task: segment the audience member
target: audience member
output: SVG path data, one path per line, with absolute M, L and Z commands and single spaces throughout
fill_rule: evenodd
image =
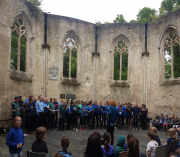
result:
M 32 147 L 32 151 L 34 152 L 38 152 L 42 153 L 42 152 L 47 154 L 48 152 L 48 150 L 46 142 L 43 140 L 46 138 L 47 130 L 45 127 L 39 127 L 36 129 L 35 136 L 37 140 L 33 142 Z
M 158 144 L 159 147 L 161 144 L 161 142 L 159 136 L 157 136 L 157 128 L 155 127 L 151 127 L 150 130 L 151 131 L 154 133 L 154 137 L 153 137 L 154 139 Z
M 116 156 L 117 157 L 119 157 L 120 152 L 125 151 L 125 136 L 124 135 L 120 135 L 118 138 L 117 143 L 117 145 L 114 151 Z
M 70 143 L 68 138 L 64 136 L 61 141 L 61 143 L 62 151 L 59 151 L 59 153 L 60 153 L 65 157 L 72 157 L 72 154 L 71 153 L 67 151 L 68 146 L 69 148 L 69 143 Z
M 53 154 L 53 157 L 63 157 L 63 155 L 61 153 L 57 152 Z
M 9 147 L 10 157 L 18 157 L 22 156 L 22 146 L 23 146 L 25 141 L 24 136 L 24 134 L 20 127 L 22 122 L 21 117 L 17 116 L 13 118 L 13 126 L 9 132 L 6 139 L 6 145 Z
M 164 121 L 163 114 L 160 114 L 159 121 L 159 131 L 162 132 L 163 128 Z
M 166 131 L 168 131 L 168 124 L 169 118 L 168 120 L 168 115 L 165 115 L 163 127 L 163 133 L 165 131 L 165 127 L 166 127 Z
M 168 132 L 169 138 L 167 140 L 167 146 L 169 146 L 169 144 L 170 144 L 172 140 L 176 140 L 177 138 L 176 130 L 174 128 L 170 128 Z

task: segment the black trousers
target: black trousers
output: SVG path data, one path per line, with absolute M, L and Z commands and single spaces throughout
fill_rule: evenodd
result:
M 68 112 L 66 117 L 67 125 L 68 130 L 70 127 L 71 122 L 72 124 L 72 114 L 68 114 Z
M 102 113 L 99 113 L 99 122 L 101 126 L 101 129 L 102 127 L 101 123 L 102 125 Z
M 88 119 L 88 126 L 91 127 L 91 122 L 92 124 L 92 128 L 93 126 L 93 114 L 91 113 L 87 115 L 89 116 L 87 117 Z
M 48 129 L 50 129 L 54 128 L 54 123 L 55 115 L 52 113 L 48 113 Z
M 43 126 L 44 126 L 44 113 L 42 112 L 40 112 L 38 116 L 38 127 Z
M 142 115 L 142 125 L 144 130 L 146 130 L 146 125 L 147 119 L 147 115 Z
M 161 122 L 159 125 L 159 129 L 163 130 L 163 124 Z
M 77 128 L 78 120 L 78 116 L 77 112 L 73 112 L 72 116 L 74 128 Z
M 126 125 L 129 124 L 130 124 L 131 116 L 131 115 L 128 116 L 127 114 L 126 119 Z
M 55 111 L 55 126 L 54 124 L 55 128 L 57 125 L 58 113 L 58 111 Z
M 62 116 L 59 120 L 59 130 L 61 130 L 61 127 L 63 131 L 64 129 L 65 119 L 62 118 Z
M 80 121 L 80 125 L 82 125 L 82 120 L 81 113 L 78 113 L 78 116 Z
M 32 129 L 32 121 L 31 116 L 26 116 L 25 126 L 26 130 L 27 131 L 31 131 Z
M 102 114 L 102 117 L 101 126 L 104 126 L 105 129 L 107 116 L 106 114 Z
M 123 115 L 122 115 L 118 118 L 120 118 L 119 123 L 120 121 L 120 126 L 123 126 L 124 124 L 124 120 L 125 116 Z
M 94 128 L 95 118 L 96 120 L 97 126 L 98 128 L 99 118 L 99 114 L 94 114 L 93 121 L 93 125 L 92 125 Z
M 31 117 L 32 121 L 32 128 L 34 131 L 37 127 L 37 114 L 35 114 L 31 116 L 32 118 Z
M 44 113 L 44 126 L 46 129 L 48 122 L 47 124 L 48 116 L 48 112 Z
M 107 132 L 109 132 L 111 136 L 111 145 L 113 145 L 114 139 L 114 127 L 116 126 L 111 126 L 109 123 L 107 126 Z
M 86 122 L 87 116 L 82 116 L 82 127 L 85 128 L 86 124 Z
M 134 123 L 133 127 L 136 128 L 138 127 L 138 116 L 134 116 L 133 121 L 133 125 Z

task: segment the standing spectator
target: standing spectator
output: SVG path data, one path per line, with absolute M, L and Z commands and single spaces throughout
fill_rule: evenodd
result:
M 25 141 L 24 136 L 24 134 L 20 127 L 22 122 L 21 117 L 17 116 L 13 118 L 13 126 L 9 132 L 6 139 L 6 145 L 9 147 L 10 157 L 18 157 L 22 156 L 22 146 L 23 146 Z
M 93 134 L 89 136 L 86 149 L 85 156 L 86 157 L 103 157 L 103 151 L 101 147 L 101 145 L 99 141 L 99 137 L 95 134 Z
M 163 114 L 160 114 L 159 121 L 159 131 L 162 132 L 163 128 L 164 121 Z
M 81 130 L 84 130 L 82 129 L 86 130 L 86 121 L 88 114 L 88 105 L 87 107 L 85 102 L 83 102 L 83 105 L 81 109 L 82 111 L 81 115 L 82 119 L 82 126 Z
M 140 155 L 140 157 L 155 157 L 155 154 L 156 148 L 158 145 L 158 144 L 154 139 L 154 133 L 151 131 L 150 130 L 147 134 L 147 137 L 150 142 L 147 144 L 147 147 L 146 152 L 142 152 Z
M 57 125 L 58 114 L 58 110 L 59 106 L 56 98 L 54 98 L 54 102 L 55 108 L 53 109 L 57 110 L 55 112 L 55 129 Z
M 45 153 L 47 154 L 48 152 L 48 150 L 46 142 L 44 141 L 45 137 L 46 139 L 47 129 L 43 127 L 39 127 L 36 129 L 35 136 L 37 140 L 33 142 L 32 147 L 32 152 Z
M 49 130 L 53 131 L 54 125 L 54 117 L 55 119 L 54 112 L 54 99 L 52 98 L 50 98 L 49 110 L 48 115 L 48 130 Z
M 64 127 L 66 116 L 66 100 L 65 102 L 64 100 L 63 105 L 61 105 L 59 115 L 60 113 L 59 126 L 59 132 L 61 129 L 61 125 L 62 127 L 63 132 L 64 131 Z
M 116 156 L 117 157 L 119 157 L 120 153 L 120 152 L 125 151 L 125 136 L 124 135 L 120 135 L 118 138 L 117 143 L 117 145 L 114 151 Z
M 19 96 L 19 108 L 21 108 L 20 111 L 20 116 L 23 122 L 23 119 L 24 107 L 22 99 L 22 96 Z
M 44 118 L 43 120 L 44 116 L 44 103 L 42 101 L 43 99 L 41 94 L 38 98 L 38 100 L 35 105 L 37 114 L 38 116 L 38 127 L 45 125 L 44 124 Z
M 108 123 L 107 128 L 107 132 L 109 132 L 111 136 L 111 145 L 113 145 L 114 137 L 114 129 L 116 124 L 116 120 L 118 115 L 118 111 L 116 107 L 116 103 L 115 100 L 111 100 L 110 99 L 109 104 L 108 118 L 107 125 Z
M 115 157 L 114 149 L 112 145 L 110 145 L 111 141 L 111 135 L 107 132 L 105 133 L 104 134 L 104 145 L 102 146 L 103 152 L 104 155 L 110 157 Z
M 26 133 L 29 134 L 33 132 L 31 132 L 32 130 L 32 118 L 33 112 L 34 110 L 33 109 L 34 107 L 33 106 L 32 99 L 31 99 L 27 102 L 29 103 L 25 105 L 26 117 L 25 128 L 26 126 Z
M 134 123 L 133 131 L 136 127 L 136 131 L 138 126 L 138 121 L 140 114 L 140 107 L 139 109 L 138 104 L 135 104 L 133 110 L 133 125 Z
M 12 104 L 12 117 L 14 118 L 16 116 L 20 116 L 20 110 L 21 108 L 19 106 L 19 97 L 18 96 L 14 98 L 14 102 Z

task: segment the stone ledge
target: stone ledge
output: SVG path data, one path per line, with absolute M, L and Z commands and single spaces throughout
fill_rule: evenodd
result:
M 118 87 L 129 88 L 130 86 L 130 84 L 126 81 L 121 81 L 117 80 L 119 81 L 112 80 L 111 84 L 109 85 L 112 87 Z
M 15 70 L 10 70 L 10 79 L 19 81 L 32 82 L 32 77 L 30 77 L 24 72 L 19 71 Z
M 163 86 L 167 86 L 180 85 L 180 78 L 176 78 L 178 79 L 171 79 L 165 80 L 159 85 Z
M 65 85 L 69 85 L 78 86 L 80 85 L 80 81 L 79 83 L 78 80 L 74 78 L 68 79 L 70 78 L 61 78 L 60 83 Z

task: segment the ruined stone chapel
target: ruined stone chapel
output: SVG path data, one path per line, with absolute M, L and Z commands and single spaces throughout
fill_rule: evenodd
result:
M 60 100 L 60 95 L 74 94 L 78 100 L 90 100 L 105 101 L 110 99 L 114 99 L 119 102 L 128 102 L 141 104 L 145 103 L 149 111 L 149 117 L 153 117 L 157 114 L 174 114 L 180 118 L 180 54 L 179 48 L 180 28 L 180 10 L 171 12 L 159 19 L 154 23 L 143 24 L 139 23 L 114 23 L 98 25 L 72 18 L 44 13 L 40 11 L 36 12 L 32 7 L 23 0 L 0 0 L 0 90 L 0 120 L 4 120 L 11 119 L 11 104 L 16 96 L 22 95 L 24 101 L 30 95 L 36 96 L 41 95 L 48 98 L 52 97 Z M 179 61 L 179 64 L 174 64 L 175 61 Z

